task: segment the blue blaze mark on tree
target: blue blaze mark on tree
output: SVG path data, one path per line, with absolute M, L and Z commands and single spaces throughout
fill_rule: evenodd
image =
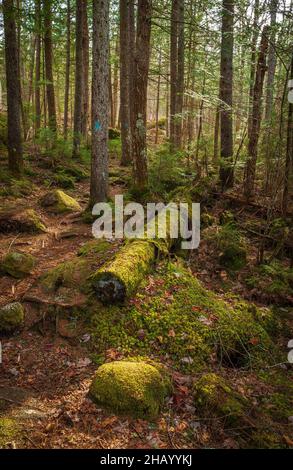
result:
M 95 121 L 94 128 L 95 131 L 97 132 L 101 130 L 101 126 L 102 127 L 100 122 L 99 121 Z

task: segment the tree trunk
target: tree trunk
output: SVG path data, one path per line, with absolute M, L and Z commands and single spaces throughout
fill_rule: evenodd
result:
M 129 56 L 131 52 L 129 45 L 129 21 L 128 0 L 120 0 L 120 102 L 121 124 L 122 157 L 121 162 L 122 167 L 131 164 L 131 139 L 130 116 L 130 88 L 129 81 L 130 83 Z
M 244 179 L 244 196 L 248 199 L 253 195 L 254 191 L 255 175 L 258 152 L 258 144 L 261 121 L 263 84 L 266 70 L 266 61 L 268 46 L 268 33 L 269 29 L 266 25 L 263 29 L 256 71 L 254 88 L 253 93 L 253 101 L 252 114 L 251 131 L 248 144 L 248 158 L 246 163 Z
M 182 117 L 183 109 L 184 78 L 184 0 L 179 0 L 178 19 L 178 52 L 177 83 L 176 108 L 176 113 L 178 117 L 175 122 L 175 142 L 176 148 L 180 150 L 182 146 L 182 125 L 183 121 Z
M 87 4 L 87 0 L 82 1 L 83 15 L 83 21 L 82 44 L 82 50 L 83 72 L 83 80 L 82 103 L 82 114 L 81 133 L 85 139 L 87 135 L 88 123 L 89 93 L 89 38 L 88 23 Z
M 273 100 L 274 94 L 274 84 L 276 64 L 275 39 L 276 35 L 275 26 L 276 28 L 276 19 L 278 4 L 278 0 L 271 0 L 270 9 L 271 19 L 270 24 L 271 28 L 270 35 L 270 42 L 268 52 L 268 60 L 267 77 L 266 92 L 265 115 L 265 124 L 266 128 L 264 133 L 263 142 L 264 153 L 266 158 L 265 179 L 265 189 L 267 192 L 269 188 L 270 172 L 270 165 L 272 153 L 272 142 L 270 138 L 270 133 L 272 121 Z
M 116 40 L 115 53 L 115 58 L 113 76 L 113 123 L 113 127 L 117 127 L 118 111 L 118 85 L 119 79 L 118 77 L 119 73 L 118 66 L 119 46 L 119 40 L 118 36 Z
M 35 82 L 35 136 L 37 136 L 41 126 L 41 100 L 40 91 L 41 69 L 41 0 L 36 0 L 35 4 L 36 24 L 36 59 Z
M 93 61 L 92 68 L 93 72 L 92 85 L 92 154 L 91 171 L 90 204 L 92 208 L 96 203 L 106 201 L 108 192 L 108 124 L 109 102 L 109 69 L 108 65 L 109 57 L 109 0 L 93 0 Z
M 249 95 L 248 128 L 248 137 L 250 137 L 252 125 L 252 110 L 253 104 L 254 84 L 255 80 L 256 62 L 256 51 L 258 35 L 258 25 L 260 13 L 259 0 L 255 0 L 254 7 L 254 15 L 253 26 L 251 46 L 251 58 L 250 81 Z
M 175 129 L 176 111 L 176 107 L 177 87 L 178 83 L 177 79 L 178 75 L 178 62 L 177 64 L 178 56 L 178 29 L 179 7 L 179 0 L 172 0 L 171 25 L 171 31 L 170 54 L 170 80 L 171 84 L 170 89 L 170 141 L 172 150 L 176 149 L 176 136 Z
M 134 180 L 136 188 L 141 191 L 145 190 L 148 182 L 147 159 L 146 130 L 147 89 L 148 81 L 150 46 L 151 23 L 152 11 L 152 0 L 138 0 L 137 26 L 135 60 L 135 70 L 134 85 L 135 85 L 133 102 L 134 106 L 135 126 L 133 138 L 133 160 Z
M 64 134 L 64 138 L 67 139 L 68 129 L 68 125 L 69 103 L 70 79 L 71 54 L 71 7 L 70 0 L 67 0 L 67 28 L 66 51 L 66 61 L 65 82 L 65 86 L 64 109 L 64 126 L 63 130 Z
M 84 77 L 83 68 L 83 55 L 82 51 L 83 45 L 83 17 L 84 11 L 83 4 L 83 0 L 76 0 L 76 28 L 75 51 L 76 49 L 75 58 L 75 95 L 74 118 L 74 127 L 73 150 L 73 158 L 78 158 L 80 155 L 80 148 L 82 129 L 82 117 L 83 95 L 84 86 L 83 81 Z
M 44 16 L 44 38 L 45 60 L 46 82 L 47 97 L 47 101 L 49 121 L 49 126 L 51 130 L 55 133 L 57 132 L 57 123 L 56 112 L 55 97 L 53 75 L 53 61 L 52 38 L 52 13 L 51 8 L 52 4 L 52 0 L 43 0 Z
M 135 63 L 134 63 L 136 43 L 136 30 L 135 11 L 134 0 L 128 0 L 129 27 L 129 47 L 130 53 L 128 57 L 129 65 L 129 96 L 132 97 L 134 93 L 135 86 L 134 82 L 135 72 Z M 135 127 L 134 102 L 130 99 L 130 116 L 131 136 L 131 140 L 133 140 L 133 136 Z
M 156 129 L 155 138 L 155 144 L 159 143 L 158 142 L 159 126 L 159 120 L 160 102 L 160 98 L 161 78 L 161 72 L 162 54 L 162 50 L 160 47 L 159 55 L 158 74 L 157 88 L 156 105 L 156 124 L 155 131 Z
M 7 94 L 8 144 L 8 158 L 9 168 L 12 173 L 16 175 L 22 174 L 23 166 L 22 136 L 21 133 L 21 102 L 20 81 L 18 59 L 17 32 L 16 31 L 16 12 L 13 0 L 3 0 L 4 31 L 5 37 L 5 56 L 6 72 Z
M 291 192 L 292 196 L 293 178 L 293 104 L 292 100 L 289 101 L 288 112 L 287 135 L 286 162 L 285 165 L 285 173 L 283 194 L 282 203 L 282 210 L 284 215 L 286 216 L 287 212 L 288 203 L 288 199 Z M 291 87 L 292 89 L 293 81 L 293 55 L 292 53 L 291 62 L 291 73 L 290 71 Z
M 214 132 L 214 153 L 213 158 L 215 163 L 219 162 L 218 161 L 219 145 L 219 137 L 220 119 L 220 105 L 218 105 L 216 109 L 215 123 Z
M 233 46 L 234 42 L 233 35 L 234 7 L 234 0 L 223 0 L 222 17 L 222 30 L 221 53 L 220 78 L 220 91 L 221 109 L 220 113 L 221 129 L 221 155 L 220 178 L 223 191 L 224 190 L 233 186 L 233 169 L 232 165 L 233 155 L 233 121 L 232 116 L 233 94 Z

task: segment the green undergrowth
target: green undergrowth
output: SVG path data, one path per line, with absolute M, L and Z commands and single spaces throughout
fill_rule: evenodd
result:
M 162 264 L 152 278 L 140 289 L 135 298 L 129 304 L 108 307 L 94 306 L 91 313 L 92 317 L 93 343 L 98 354 L 109 348 L 117 348 L 126 354 L 138 354 L 156 356 L 164 356 L 172 361 L 176 367 L 191 369 L 200 369 L 216 355 L 218 362 L 229 367 L 246 367 L 250 365 L 260 365 L 264 361 L 268 363 L 274 359 L 275 348 L 266 329 L 272 331 L 274 322 L 271 311 L 267 309 L 258 309 L 254 305 L 235 300 L 228 302 L 203 287 L 201 283 L 186 269 L 176 264 Z
M 287 267 L 279 261 L 275 260 L 270 263 L 255 267 L 252 272 L 251 275 L 246 278 L 246 282 L 249 287 L 256 288 L 269 296 L 276 296 L 280 299 L 278 300 L 286 302 L 286 299 L 293 296 L 293 268 Z

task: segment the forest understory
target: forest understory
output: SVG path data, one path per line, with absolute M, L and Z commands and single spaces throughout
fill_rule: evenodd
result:
M 293 87 L 292 0 L 91 0 L 3 0 L 0 4 L 0 449 L 293 449 Z M 200 245 L 186 250 L 190 234 L 174 233 L 175 227 L 197 228 L 193 203 L 200 204 Z M 159 216 L 145 217 L 148 204 L 168 206 L 164 235 L 160 234 Z M 115 236 L 96 237 L 96 227 L 115 231 Z M 132 235 L 139 222 L 143 228 L 138 239 Z M 153 238 L 146 229 L 151 223 L 156 233 Z M 110 226 L 105 218 L 108 209 L 112 216 Z M 124 207 L 116 208 L 123 195 Z
M 35 183 L 29 184 L 25 176 L 21 183 L 11 180 L 1 181 L 2 207 L 33 209 L 47 229 L 39 234 L 25 233 L 1 219 L 1 259 L 10 253 L 17 252 L 33 255 L 37 263 L 23 280 L 1 273 L 1 305 L 20 301 L 25 307 L 25 325 L 14 334 L 2 337 L 0 443 L 6 448 L 136 448 L 284 448 L 292 446 L 292 412 L 293 408 L 292 367 L 287 361 L 287 344 L 293 332 L 291 247 L 277 250 L 282 229 L 278 216 L 265 246 L 265 260 L 273 259 L 261 269 L 256 262 L 262 240 L 256 227 L 265 224 L 263 198 L 259 194 L 254 207 L 241 203 L 236 190 L 221 195 L 217 187 L 206 179 L 195 184 L 202 201 L 202 238 L 200 247 L 189 255 L 174 252 L 166 259 L 161 259 L 145 278 L 137 294 L 120 306 L 105 307 L 78 294 L 80 278 L 71 266 L 69 275 L 46 297 L 39 285 L 43 275 L 64 263 L 69 263 L 79 255 L 94 249 L 97 267 L 115 255 L 121 243 L 93 239 L 89 222 L 84 220 L 84 211 L 60 215 L 52 214 L 39 203 L 55 182 L 57 161 L 50 169 L 51 161 L 31 148 L 26 162 Z M 109 413 L 96 406 L 87 395 L 95 369 L 102 363 L 146 356 L 163 364 L 172 378 L 173 390 L 166 400 L 158 418 L 150 422 Z M 241 330 L 231 333 L 242 335 L 246 343 L 244 351 L 230 346 L 224 332 L 221 355 L 216 340 L 207 354 L 200 350 L 194 317 L 214 334 L 218 327 L 218 310 L 205 305 L 206 293 L 198 300 L 197 284 L 181 282 L 181 275 L 200 281 L 208 291 L 216 293 L 218 301 L 230 304 L 244 298 L 248 305 L 273 309 L 274 318 L 270 344 L 247 323 L 248 336 Z M 62 190 L 78 201 L 82 209 L 86 209 L 89 189 L 89 167 L 86 162 L 75 164 L 70 161 L 61 169 L 73 186 Z M 246 255 L 245 262 L 235 255 L 223 262 L 223 248 L 219 243 L 221 231 L 229 229 L 232 217 L 235 224 L 234 230 L 239 231 Z M 121 170 L 117 153 L 112 153 L 110 160 L 111 196 L 122 193 L 128 198 L 127 187 L 131 170 Z M 196 401 L 194 387 L 204 377 L 225 381 L 224 391 L 217 391 L 207 404 Z M 233 406 L 224 408 L 225 400 L 235 402 Z M 169 308 L 171 313 L 168 321 L 165 315 Z M 230 249 L 236 241 L 229 241 L 226 235 Z M 260 360 L 254 360 L 261 349 Z M 3 158 L 0 167 L 5 172 Z M 69 176 L 75 172 L 79 177 Z M 234 267 L 235 260 L 241 263 Z

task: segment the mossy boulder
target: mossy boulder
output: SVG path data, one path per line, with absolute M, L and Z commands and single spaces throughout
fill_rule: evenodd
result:
M 142 361 L 117 361 L 102 365 L 97 371 L 90 388 L 90 395 L 97 404 L 104 407 L 114 413 L 128 415 L 136 418 L 147 419 L 151 420 L 156 418 L 165 399 L 171 391 L 171 386 L 169 378 L 163 371 L 162 367 Z
M 216 415 L 225 420 L 225 423 L 230 425 L 238 421 L 245 415 L 245 406 L 247 406 L 247 400 L 229 386 L 225 379 L 213 373 L 209 373 L 203 375 L 194 385 L 193 394 L 194 392 L 194 399 L 197 411 L 200 415 L 207 416 Z
M 12 332 L 18 328 L 23 325 L 24 319 L 24 308 L 20 303 L 16 302 L 15 303 L 11 303 L 4 306 L 0 308 L 0 331 L 3 332 L 8 333 Z
M 46 227 L 44 223 L 35 211 L 34 209 L 26 209 L 13 208 L 9 209 L 0 209 L 0 233 L 20 232 L 31 233 L 39 233 L 46 232 Z
M 41 203 L 42 207 L 45 207 L 49 211 L 58 214 L 69 212 L 79 212 L 82 210 L 80 205 L 75 199 L 68 195 L 64 192 L 60 190 L 55 190 L 48 193 L 41 199 Z
M 34 268 L 36 264 L 36 259 L 33 255 L 19 252 L 11 252 L 6 255 L 3 259 L 0 265 L 1 271 L 10 275 L 18 279 L 24 278 L 25 276 L 29 275 Z
M 0 449 L 6 448 L 5 447 L 13 441 L 18 434 L 19 434 L 20 430 L 19 426 L 14 419 L 4 417 L 0 417 Z

